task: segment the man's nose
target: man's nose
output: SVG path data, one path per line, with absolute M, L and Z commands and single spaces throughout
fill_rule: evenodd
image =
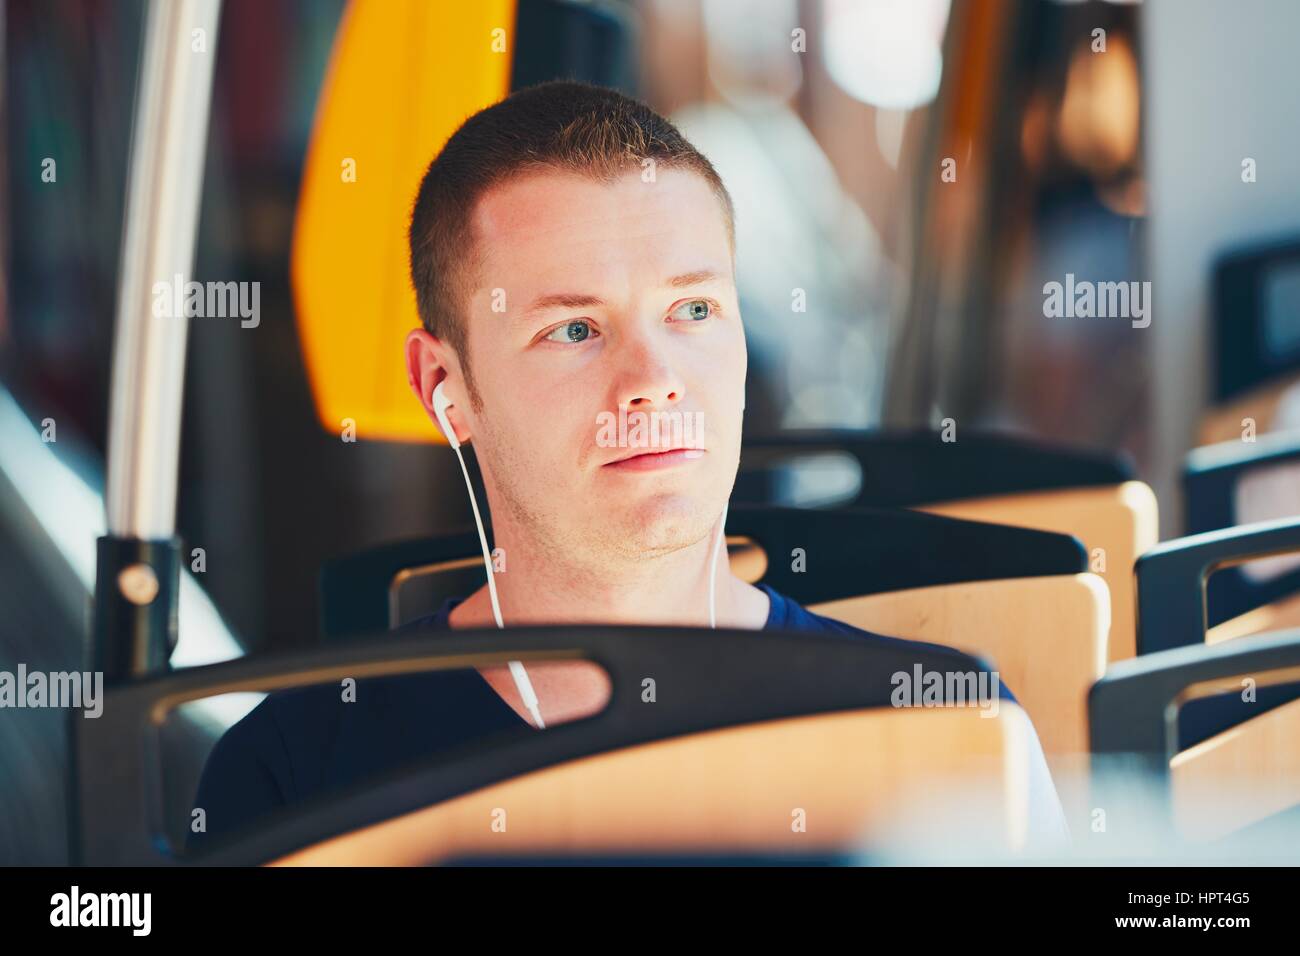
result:
M 627 342 L 620 363 L 621 367 L 617 387 L 617 403 L 631 408 L 650 408 L 678 403 L 685 396 L 685 384 L 665 348 L 647 336 Z

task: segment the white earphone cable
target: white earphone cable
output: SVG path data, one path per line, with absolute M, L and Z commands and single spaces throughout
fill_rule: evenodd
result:
M 716 568 L 720 552 L 725 548 L 725 526 L 729 502 L 724 504 L 721 517 L 719 530 L 711 558 L 709 574 L 709 613 L 710 627 L 716 629 L 716 608 L 715 604 L 716 584 Z
M 491 558 L 481 517 L 463 456 L 459 447 L 455 448 L 469 494 L 484 561 L 490 598 L 497 627 L 504 628 L 494 576 Z M 545 728 L 537 696 L 522 661 L 509 661 L 509 669 L 522 701 L 539 729 Z

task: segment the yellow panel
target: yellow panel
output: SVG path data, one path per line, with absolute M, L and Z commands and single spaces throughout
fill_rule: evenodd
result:
M 515 0 L 478 0 L 472 3 L 435 3 L 428 0 L 351 0 L 336 38 L 306 160 L 295 228 L 292 270 L 298 329 L 319 419 L 328 432 L 341 434 L 344 419 L 353 419 L 357 438 L 414 441 L 443 441 L 408 390 L 402 344 L 406 333 L 420 324 L 408 271 L 407 231 L 411 207 L 425 169 L 448 138 L 468 116 L 508 94 L 514 36 Z M 494 32 L 505 30 L 506 52 L 493 52 Z M 355 161 L 355 181 L 346 181 L 345 162 Z

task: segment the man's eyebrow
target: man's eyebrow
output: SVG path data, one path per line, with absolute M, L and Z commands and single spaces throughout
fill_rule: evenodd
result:
M 521 314 L 521 318 L 530 316 L 539 312 L 554 308 L 587 308 L 600 306 L 605 304 L 604 300 L 599 297 L 588 294 L 570 293 L 557 293 L 540 296 Z
M 581 309 L 597 307 L 605 305 L 605 300 L 597 296 L 579 293 L 556 293 L 539 296 L 520 316 L 521 320 L 546 310 L 554 308 Z M 710 269 L 702 269 L 671 277 L 664 282 L 665 288 L 683 288 L 718 280 L 720 275 Z
M 716 281 L 721 277 L 715 272 L 708 269 L 702 269 L 672 277 L 664 284 L 668 287 L 681 288 Z

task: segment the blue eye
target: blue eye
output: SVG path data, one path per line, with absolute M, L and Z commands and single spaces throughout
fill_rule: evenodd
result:
M 672 315 L 677 315 L 685 310 L 682 320 L 688 322 L 699 322 L 712 316 L 717 310 L 714 304 L 709 300 L 692 300 L 683 304 L 673 311 Z
M 586 320 L 577 320 L 558 327 L 544 337 L 545 341 L 564 343 L 578 343 L 584 341 L 593 334 L 597 334 Z

